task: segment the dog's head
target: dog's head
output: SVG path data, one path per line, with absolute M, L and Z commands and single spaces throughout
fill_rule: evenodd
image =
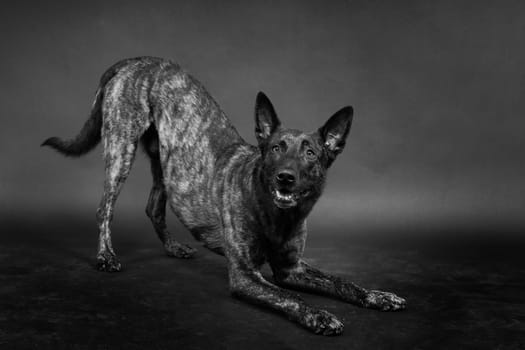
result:
M 265 190 L 269 193 L 274 204 L 281 209 L 310 207 L 321 194 L 325 180 L 327 170 L 344 147 L 351 126 L 353 111 L 352 107 L 344 107 L 328 119 L 326 123 L 316 131 L 311 133 L 306 133 L 296 130 L 283 128 L 269 99 L 264 93 L 259 92 L 256 99 L 255 116 L 255 132 L 263 160 L 262 175 L 262 182 Z

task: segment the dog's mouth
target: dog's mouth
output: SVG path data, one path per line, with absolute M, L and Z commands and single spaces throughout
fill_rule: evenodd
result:
M 294 192 L 288 191 L 290 190 L 272 188 L 271 192 L 273 197 L 274 204 L 278 207 L 282 209 L 286 209 L 291 208 L 297 206 L 298 202 L 300 198 L 305 197 L 309 195 L 310 191 L 306 190 Z

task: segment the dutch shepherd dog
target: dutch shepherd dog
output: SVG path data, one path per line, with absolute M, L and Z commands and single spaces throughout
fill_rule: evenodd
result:
M 322 192 L 328 169 L 343 149 L 351 126 L 353 113 L 352 107 L 344 107 L 334 114 L 318 130 L 308 133 L 283 127 L 268 97 L 260 91 L 256 97 L 255 112 L 255 132 L 258 145 L 254 146 L 244 141 L 215 101 L 198 81 L 172 61 L 152 57 L 140 57 L 120 61 L 108 69 L 101 78 L 90 116 L 78 135 L 69 141 L 54 137 L 42 143 L 68 156 L 80 156 L 91 150 L 102 140 L 104 148 L 105 170 L 104 192 L 97 213 L 99 241 L 96 267 L 102 271 L 121 271 L 121 265 L 112 247 L 110 226 L 115 202 L 131 168 L 139 142 L 150 159 L 153 184 L 146 209 L 147 214 L 168 255 L 187 259 L 196 252 L 192 247 L 177 242 L 167 230 L 165 216 L 167 202 L 177 217 L 204 246 L 226 257 L 232 295 L 275 309 L 315 333 L 333 335 L 342 333 L 343 325 L 334 315 L 306 304 L 300 297 L 286 289 L 298 289 L 327 295 L 359 306 L 383 310 L 400 310 L 405 308 L 405 300 L 391 293 L 366 289 L 310 266 L 303 259 L 306 236 L 306 218 Z M 262 277 L 260 270 L 268 262 L 273 272 L 273 283 Z

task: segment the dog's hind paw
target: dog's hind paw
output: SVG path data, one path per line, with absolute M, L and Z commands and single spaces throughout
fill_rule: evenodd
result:
M 188 245 L 171 241 L 173 242 L 168 242 L 164 244 L 164 247 L 168 256 L 186 259 L 191 258 L 192 258 L 197 251 L 197 250 Z
M 370 290 L 368 293 L 364 302 L 364 306 L 368 308 L 372 308 L 377 309 L 383 311 L 393 311 L 402 310 L 406 308 L 406 300 L 392 293 L 375 290 Z
M 301 323 L 307 328 L 317 334 L 326 335 L 338 335 L 343 332 L 344 326 L 342 322 L 338 320 L 335 316 L 328 312 L 324 310 L 312 310 L 305 314 L 301 319 Z
M 122 267 L 122 266 L 118 258 L 114 255 L 106 252 L 101 254 L 97 255 L 96 269 L 100 271 L 111 272 L 117 272 L 121 271 Z

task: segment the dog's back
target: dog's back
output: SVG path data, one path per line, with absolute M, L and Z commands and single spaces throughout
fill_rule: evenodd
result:
M 239 158 L 250 158 L 256 153 L 254 148 L 243 140 L 218 105 L 200 83 L 176 64 L 162 59 L 145 57 L 130 61 L 120 69 L 105 87 L 103 107 L 107 111 L 115 111 L 115 113 L 104 113 L 103 133 L 113 134 L 127 130 L 131 132 L 147 129 L 147 135 L 153 135 L 150 140 L 143 139 L 145 146 L 153 153 L 158 152 L 168 201 L 175 214 L 197 239 L 204 241 L 209 248 L 220 248 L 222 239 L 219 234 L 221 196 L 222 192 L 221 180 Z M 135 118 L 131 127 L 123 130 L 121 118 Z

